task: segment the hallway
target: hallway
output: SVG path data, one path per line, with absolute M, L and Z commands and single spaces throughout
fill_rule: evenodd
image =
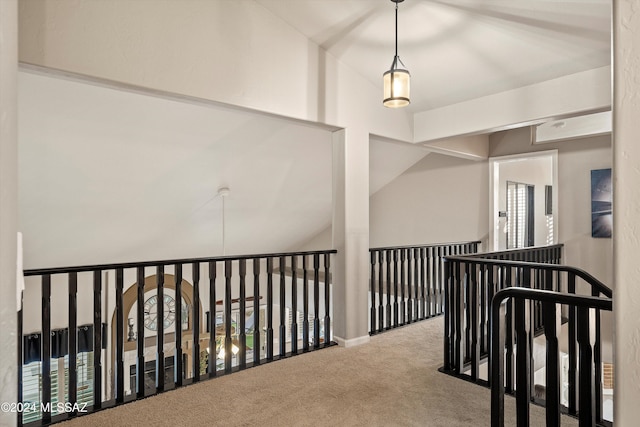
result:
M 63 423 L 64 427 L 83 426 L 208 426 L 212 425 L 241 426 L 488 426 L 490 422 L 490 390 L 437 372 L 442 363 L 443 316 L 372 336 L 370 344 L 349 348 L 333 347 L 186 387 Z M 507 397 L 505 401 L 505 425 L 515 425 L 515 399 Z M 543 408 L 531 406 L 531 426 L 545 425 Z M 562 423 L 566 426 L 577 426 L 577 420 L 563 416 Z

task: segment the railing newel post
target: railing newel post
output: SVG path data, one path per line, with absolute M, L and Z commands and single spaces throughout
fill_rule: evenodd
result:
M 324 275 L 324 304 L 325 308 L 324 327 L 324 345 L 329 346 L 331 342 L 331 321 L 330 319 L 331 291 L 330 254 L 328 253 L 324 253 L 324 268 L 325 266 Z

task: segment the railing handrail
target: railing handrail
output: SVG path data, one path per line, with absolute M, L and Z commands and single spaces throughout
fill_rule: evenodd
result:
M 501 265 L 517 267 L 529 267 L 571 273 L 582 279 L 602 294 L 609 298 L 613 297 L 613 290 L 587 272 L 579 268 L 570 266 L 556 264 L 503 260 L 479 258 L 475 256 L 446 256 L 445 260 L 461 261 L 489 265 Z
M 424 248 L 444 246 L 462 245 L 471 244 L 479 244 L 482 242 L 478 240 L 474 241 L 450 242 L 437 243 L 429 244 L 418 244 L 410 245 L 394 246 L 376 247 L 368 249 L 370 252 L 374 251 L 391 250 L 396 249 L 419 248 Z
M 565 244 L 561 243 L 556 244 L 539 246 L 534 246 L 522 248 L 516 248 L 499 251 L 477 253 L 469 256 L 480 258 L 488 256 L 497 256 L 505 254 L 511 254 L 521 252 L 525 253 L 530 252 L 537 250 L 547 250 L 557 248 L 563 248 Z
M 111 270 L 120 268 L 153 267 L 170 265 L 232 260 L 246 260 L 260 258 L 275 258 L 285 256 L 297 256 L 321 254 L 333 254 L 337 253 L 337 249 L 331 249 L 327 250 L 304 251 L 242 255 L 230 255 L 211 257 L 181 259 L 154 261 L 131 262 L 90 265 L 67 267 L 57 267 L 38 269 L 28 269 L 24 270 L 24 276 L 35 276 L 40 275 L 72 273 L 87 272 L 99 270 Z
M 612 299 L 599 297 L 578 295 L 559 292 L 525 288 L 510 287 L 497 291 L 491 302 L 491 364 L 490 368 L 491 400 L 491 427 L 504 427 L 504 391 L 503 364 L 505 343 L 501 335 L 501 320 L 504 316 L 501 311 L 505 299 L 539 301 L 544 303 L 561 304 L 587 309 L 612 310 Z M 593 425 L 593 414 L 590 410 L 591 406 L 591 391 L 587 380 L 585 388 L 589 391 L 580 394 L 580 408 L 585 408 L 579 413 L 580 425 Z M 528 407 L 530 398 L 527 393 L 516 393 L 516 411 L 517 425 L 529 425 L 529 412 Z M 559 409 L 559 393 L 546 408 L 547 425 L 559 425 L 560 407 Z M 551 327 L 556 355 L 558 350 L 554 322 Z M 524 368 L 526 385 L 529 366 L 523 367 L 518 364 L 518 372 Z M 588 316 L 585 320 L 587 341 L 589 343 Z M 547 382 L 553 369 L 547 368 Z M 591 356 L 588 354 L 586 363 L 591 363 Z M 581 371 L 579 380 L 582 384 L 583 378 Z M 519 342 L 517 352 L 521 351 Z M 557 361 L 554 369 L 558 371 Z M 597 346 L 599 338 L 595 338 Z M 578 334 L 582 333 L 578 328 Z M 530 356 L 525 355 L 522 359 Z M 545 325 L 545 335 L 547 334 Z
M 579 295 L 562 292 L 516 287 L 509 287 L 497 291 L 492 300 L 492 312 L 499 310 L 500 305 L 506 298 L 512 298 L 529 299 L 544 302 L 549 302 L 567 305 L 571 305 L 583 307 L 594 308 L 610 311 L 612 310 L 612 303 L 613 299 L 610 297 L 600 297 Z

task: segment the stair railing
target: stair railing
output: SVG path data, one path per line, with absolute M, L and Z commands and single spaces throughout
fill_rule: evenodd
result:
M 487 259 L 493 254 L 479 254 L 468 256 L 450 256 L 445 258 L 445 313 L 444 362 L 443 371 L 484 385 L 491 385 L 490 318 L 492 298 L 502 289 L 517 287 L 599 298 L 612 298 L 612 290 L 582 269 L 559 265 L 558 248 L 545 251 L 533 248 L 534 256 L 522 250 L 512 252 L 520 257 L 540 259 L 554 263 L 514 261 L 503 259 Z M 576 306 L 563 305 L 560 310 L 561 321 L 567 330 L 568 384 L 567 413 L 578 415 L 578 383 L 576 379 L 578 370 L 578 326 L 579 320 Z M 504 388 L 509 393 L 515 392 L 517 384 L 515 366 L 516 353 L 515 308 L 513 302 L 508 302 L 505 307 L 504 318 L 506 329 L 504 348 Z M 602 420 L 602 372 L 601 321 L 600 310 L 593 314 L 595 341 L 593 355 L 594 361 L 595 407 L 595 420 Z M 544 331 L 544 310 L 542 301 L 530 300 L 527 306 L 529 315 L 529 329 L 526 339 L 532 349 L 534 337 Z M 488 372 L 481 371 L 481 363 L 487 361 Z M 529 363 L 533 362 L 533 356 L 528 354 Z
M 577 336 L 579 360 L 578 371 L 578 418 L 580 427 L 594 426 L 602 423 L 602 418 L 598 410 L 602 401 L 598 399 L 599 380 L 598 375 L 600 365 L 597 358 L 600 341 L 596 338 L 596 344 L 592 348 L 590 325 L 594 315 L 599 318 L 600 310 L 612 311 L 612 299 L 513 287 L 498 291 L 493 298 L 491 316 L 491 427 L 504 427 L 505 357 L 505 337 L 508 333 L 504 321 L 509 300 L 513 303 L 514 309 L 516 357 L 516 418 L 518 427 L 529 426 L 529 406 L 531 401 L 530 382 L 532 372 L 530 362 L 531 352 L 529 336 L 531 331 L 527 329 L 527 301 L 541 302 L 544 333 L 546 343 L 545 388 L 545 409 L 546 425 L 552 427 L 560 425 L 561 405 L 560 354 L 557 334 L 560 316 L 559 305 L 564 304 L 577 311 Z M 570 375 L 570 381 L 576 379 Z

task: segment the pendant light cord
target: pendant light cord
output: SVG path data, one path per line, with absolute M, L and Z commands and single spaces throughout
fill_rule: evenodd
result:
M 397 59 L 398 55 L 398 4 L 396 1 L 395 8 L 395 56 Z

